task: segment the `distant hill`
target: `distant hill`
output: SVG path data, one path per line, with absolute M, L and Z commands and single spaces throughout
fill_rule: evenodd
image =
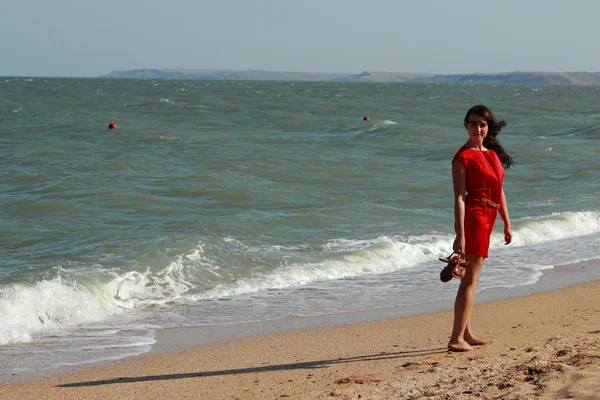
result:
M 557 73 L 551 72 L 514 72 L 491 74 L 478 73 L 459 75 L 442 75 L 411 73 L 383 72 L 371 72 L 365 71 L 358 74 L 336 73 L 314 73 L 279 71 L 239 70 L 198 70 L 176 69 L 137 69 L 125 71 L 114 71 L 101 77 L 108 78 L 157 79 L 229 80 L 260 81 L 310 81 L 341 82 L 396 82 L 419 83 L 446 83 L 469 84 L 526 84 L 537 85 L 541 84 L 562 85 L 600 85 L 600 73 L 580 72 Z
M 600 85 L 600 73 L 574 72 L 561 73 L 545 72 L 512 72 L 508 73 L 488 74 L 454 75 L 436 75 L 428 77 L 412 79 L 412 82 L 423 82 L 473 84 L 479 83 L 492 84 L 515 84 L 538 85 L 542 84 L 559 85 Z
M 422 78 L 433 75 L 429 74 L 399 73 L 391 72 L 363 72 L 359 74 L 337 73 L 315 73 L 280 71 L 238 70 L 198 70 L 176 69 L 137 69 L 126 71 L 114 71 L 101 77 L 108 78 L 158 79 L 185 79 L 208 80 L 233 80 L 268 81 L 308 81 L 371 82 L 406 82 L 418 78 Z

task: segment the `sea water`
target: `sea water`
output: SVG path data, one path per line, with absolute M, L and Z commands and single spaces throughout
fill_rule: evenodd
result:
M 411 307 L 454 297 L 457 282 L 439 283 L 440 258 L 450 254 L 453 232 L 452 156 L 468 138 L 462 122 L 467 109 L 482 102 L 509 123 L 498 137 L 518 163 L 506 171 L 505 187 L 514 235 L 513 244 L 504 247 L 502 220 L 498 218 L 479 290 L 533 284 L 546 268 L 600 257 L 600 109 L 600 87 L 408 84 L 5 78 L 0 81 L 0 217 L 0 376 L 118 358 L 145 352 L 152 348 L 156 329 L 189 326 L 232 326 L 254 321 L 270 321 L 390 307 Z

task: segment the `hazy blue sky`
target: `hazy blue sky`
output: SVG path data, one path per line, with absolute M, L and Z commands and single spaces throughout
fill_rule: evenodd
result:
M 600 1 L 596 0 L 437 0 L 362 0 L 213 0 L 0 0 L 0 76 L 62 76 L 95 77 L 117 70 L 145 68 L 230 69 L 357 73 L 363 71 L 419 72 L 449 74 L 456 73 L 528 71 L 600 71 L 600 52 L 597 47 L 600 36 Z

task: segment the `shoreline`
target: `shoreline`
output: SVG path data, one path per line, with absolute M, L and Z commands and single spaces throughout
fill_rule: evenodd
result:
M 157 343 L 153 345 L 149 353 L 166 353 L 179 351 L 189 348 L 213 344 L 224 341 L 235 340 L 292 331 L 338 326 L 423 315 L 451 310 L 453 306 L 454 298 L 405 307 L 392 307 L 306 317 L 292 317 L 280 319 L 225 326 L 182 327 L 161 329 L 156 332 Z M 600 281 L 600 259 L 595 259 L 564 265 L 559 265 L 546 270 L 534 284 L 514 287 L 503 287 L 489 288 L 478 292 L 475 305 L 527 296 L 534 294 L 558 290 L 593 281 Z M 456 281 L 452 279 L 451 284 L 457 285 Z
M 0 386 L 39 380 L 107 366 L 125 361 L 134 360 L 148 356 L 174 353 L 221 343 L 255 338 L 284 333 L 357 324 L 370 323 L 447 312 L 452 309 L 454 298 L 406 307 L 391 307 L 334 314 L 305 317 L 293 317 L 225 326 L 215 325 L 207 326 L 166 328 L 157 330 L 155 336 L 156 342 L 148 352 L 138 355 L 116 360 L 99 361 L 56 368 L 51 370 L 29 371 L 0 378 Z M 564 265 L 560 265 L 544 270 L 539 279 L 533 284 L 521 286 L 488 288 L 478 292 L 475 306 L 492 302 L 501 301 L 564 289 L 589 282 L 600 281 L 600 258 Z M 446 284 L 456 285 L 455 279 Z
M 175 352 L 190 348 L 209 345 L 225 341 L 244 339 L 292 331 L 339 326 L 424 315 L 451 310 L 454 303 L 454 296 L 452 298 L 409 306 L 401 306 L 306 317 L 293 317 L 225 326 L 216 325 L 212 326 L 182 327 L 161 329 L 156 332 L 156 342 L 147 354 L 155 354 Z M 593 281 L 600 281 L 600 259 L 596 259 L 556 266 L 545 270 L 535 283 L 521 286 L 488 288 L 478 292 L 475 305 L 505 300 L 562 289 Z M 450 284 L 458 286 L 456 281 L 452 280 Z
M 70 373 L 0 387 L 0 398 L 78 399 L 83 398 L 178 398 L 247 399 L 267 398 L 330 399 L 449 398 L 498 398 L 527 399 L 538 396 L 544 398 L 598 398 L 597 388 L 600 384 L 600 280 L 556 290 L 475 305 L 473 320 L 476 331 L 491 342 L 468 353 L 450 353 L 446 348 L 453 312 L 445 311 L 399 318 L 291 331 L 219 342 L 174 352 L 148 354 L 91 368 L 79 369 Z
M 347 331 L 373 331 L 376 326 L 398 325 L 405 330 L 406 321 L 430 324 L 435 319 L 446 320 L 435 327 L 427 330 L 427 335 L 418 334 L 420 343 L 427 337 L 427 343 L 436 342 L 435 349 L 429 348 L 425 353 L 439 354 L 446 353 L 444 341 L 449 333 L 452 312 L 447 304 L 433 304 L 425 305 L 432 311 L 420 313 L 417 306 L 414 310 L 392 309 L 373 310 L 357 313 L 350 313 L 332 316 L 296 318 L 243 325 L 223 336 L 226 327 L 207 327 L 166 329 L 157 332 L 157 343 L 149 353 L 120 360 L 73 366 L 50 371 L 41 371 L 7 379 L 0 385 L 0 399 L 3 392 L 50 385 L 58 391 L 56 384 L 67 380 L 81 383 L 100 372 L 108 377 L 113 373 L 124 375 L 114 369 L 147 370 L 147 364 L 165 358 L 175 362 L 187 353 L 207 353 L 218 354 L 228 348 L 229 360 L 235 359 L 235 348 L 244 348 L 249 343 L 276 340 L 298 341 L 298 337 L 311 337 L 314 342 L 319 342 L 319 336 L 328 337 L 341 335 L 347 342 Z M 478 320 L 483 308 L 501 308 L 503 303 L 530 303 L 532 297 L 538 296 L 562 299 L 562 292 L 577 293 L 579 288 L 600 288 L 600 260 L 592 260 L 546 270 L 535 284 L 521 287 L 488 289 L 478 294 L 474 312 L 474 325 L 479 326 Z M 218 368 L 220 356 L 213 359 L 209 356 L 206 361 Z M 426 356 L 423 352 L 412 349 L 406 353 L 418 357 Z M 342 347 L 333 355 L 343 357 L 350 350 Z M 103 385 L 77 386 L 86 393 L 92 388 Z M 260 357 L 262 352 L 254 353 L 250 347 L 248 357 Z M 258 369 L 253 372 L 269 374 L 274 371 Z M 308 369 L 325 367 L 306 364 Z M 493 330 L 487 329 L 486 336 L 493 335 Z M 465 354 L 473 354 L 482 350 L 478 349 Z M 499 330 L 508 329 L 500 323 Z M 406 342 L 403 346 L 415 347 Z M 551 314 L 557 310 L 547 310 Z M 430 331 L 438 332 L 434 336 Z M 311 354 L 317 356 L 313 349 Z M 600 311 L 596 310 L 596 318 Z M 509 318 L 505 323 L 511 323 Z

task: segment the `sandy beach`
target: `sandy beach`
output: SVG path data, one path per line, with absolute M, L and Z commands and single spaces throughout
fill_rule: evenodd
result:
M 145 355 L 57 375 L 4 385 L 0 389 L 0 399 L 184 399 L 470 399 L 556 399 L 561 398 L 600 399 L 600 281 L 596 280 L 560 289 L 519 297 L 476 304 L 473 317 L 474 332 L 491 342 L 467 353 L 451 353 L 446 350 L 452 319 L 451 310 L 400 318 L 281 332 L 220 342 L 161 353 L 152 352 Z

